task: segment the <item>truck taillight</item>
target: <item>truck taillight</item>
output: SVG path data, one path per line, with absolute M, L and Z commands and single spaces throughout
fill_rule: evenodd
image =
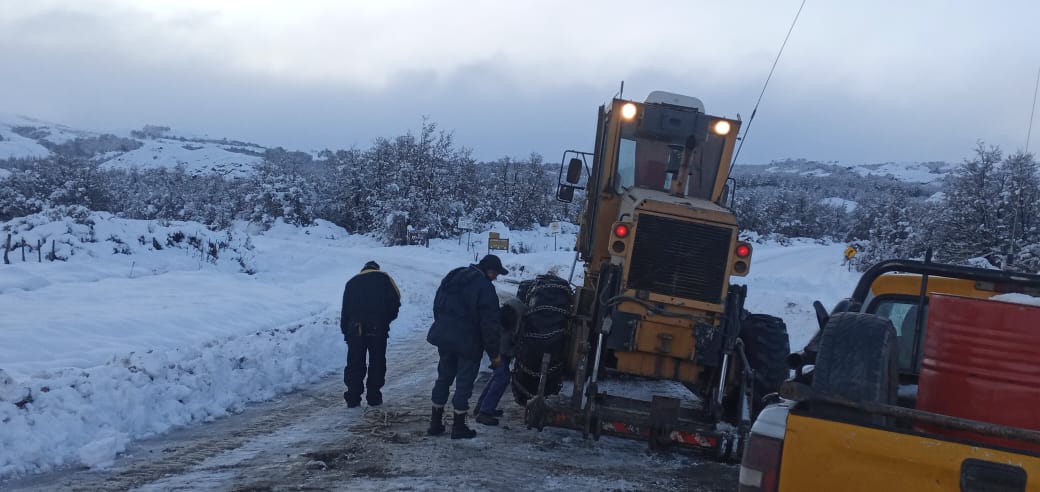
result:
M 741 465 L 739 477 L 739 492 L 774 492 L 778 491 L 780 464 L 783 444 L 782 440 L 751 432 L 749 436 Z

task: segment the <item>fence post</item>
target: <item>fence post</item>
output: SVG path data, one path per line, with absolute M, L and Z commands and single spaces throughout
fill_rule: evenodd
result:
M 38 263 L 42 263 L 42 239 L 38 239 L 37 242 L 38 261 Z
M 50 257 L 50 261 L 53 262 L 56 258 L 56 240 L 52 240 L 52 251 Z
M 21 259 L 23 263 L 26 261 L 25 256 L 25 248 L 27 244 L 24 238 L 25 237 L 23 237 L 20 244 L 21 252 Z
M 5 244 L 4 247 L 4 254 L 3 256 L 4 264 L 10 264 L 10 262 L 8 258 L 8 250 L 10 249 L 11 235 L 12 234 L 8 234 L 6 238 Z

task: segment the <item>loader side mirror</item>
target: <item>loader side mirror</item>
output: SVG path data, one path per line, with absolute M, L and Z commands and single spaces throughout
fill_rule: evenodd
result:
M 567 170 L 566 179 L 567 183 L 574 184 L 578 183 L 580 181 L 583 164 L 582 160 L 578 158 L 572 158 L 569 162 Z M 573 195 L 573 187 L 571 192 Z
M 568 203 L 572 203 L 574 194 L 575 187 L 563 184 L 560 184 L 556 195 L 556 199 L 561 202 Z

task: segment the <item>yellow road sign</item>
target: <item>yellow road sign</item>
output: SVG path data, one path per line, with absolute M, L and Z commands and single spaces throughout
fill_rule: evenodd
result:
M 509 239 L 493 239 L 489 238 L 488 245 L 489 250 L 509 250 Z
M 847 259 L 851 259 L 855 257 L 857 253 L 856 249 L 852 246 L 850 245 L 845 249 L 844 254 Z

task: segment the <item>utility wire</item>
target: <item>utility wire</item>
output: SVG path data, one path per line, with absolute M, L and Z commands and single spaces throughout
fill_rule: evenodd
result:
M 1036 85 L 1034 89 L 1034 99 L 1029 122 L 1027 134 L 1027 138 L 1025 150 L 1028 154 L 1029 150 L 1029 147 L 1032 127 L 1033 123 L 1037 100 L 1037 89 L 1040 88 L 1040 68 L 1038 68 L 1038 72 Z
M 738 158 L 743 145 L 747 138 L 750 128 L 769 82 L 776 68 L 785 47 L 791 35 L 804 6 L 806 0 L 803 0 L 794 18 L 768 75 L 752 113 L 744 130 L 744 135 L 739 144 L 733 159 L 733 166 L 737 163 Z

